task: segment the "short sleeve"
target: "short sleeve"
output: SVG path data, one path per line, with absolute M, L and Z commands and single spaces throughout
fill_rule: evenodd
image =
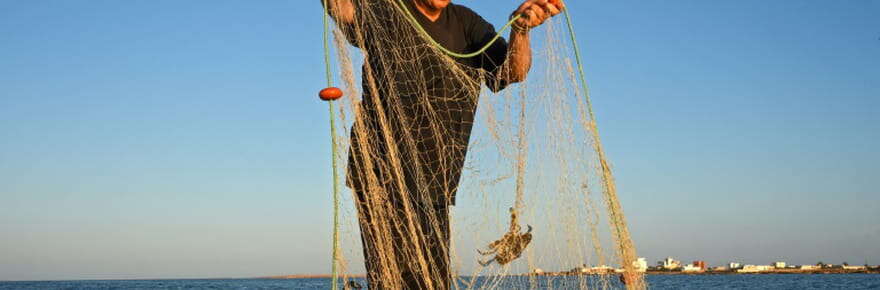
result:
M 479 67 L 486 71 L 485 83 L 490 90 L 497 92 L 503 89 L 508 85 L 507 81 L 498 78 L 498 73 L 507 57 L 508 49 L 508 43 L 503 37 L 499 37 L 482 55 L 478 56 Z M 462 7 L 463 12 L 462 15 L 463 21 L 466 25 L 465 30 L 468 41 L 469 51 L 476 51 L 492 41 L 497 35 L 495 28 L 483 18 L 468 8 Z

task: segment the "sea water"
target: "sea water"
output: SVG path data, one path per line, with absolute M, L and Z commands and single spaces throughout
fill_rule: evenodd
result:
M 755 274 L 751 275 L 648 275 L 646 279 L 651 289 L 880 289 L 880 274 Z M 0 282 L 0 289 L 329 289 L 331 284 L 330 279 L 187 279 L 185 280 L 91 280 L 69 281 L 14 281 Z M 577 286 L 578 284 L 576 277 L 566 281 L 558 277 L 552 278 L 541 277 L 538 284 L 551 283 L 558 288 L 570 288 L 565 284 Z M 519 277 L 509 277 L 510 285 L 524 285 L 519 281 L 514 281 Z M 624 287 L 618 281 L 611 281 L 611 286 L 615 288 Z M 507 289 L 502 282 L 496 289 Z

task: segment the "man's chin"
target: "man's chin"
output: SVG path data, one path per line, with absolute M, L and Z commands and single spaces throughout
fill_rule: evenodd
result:
M 451 0 L 430 0 L 426 1 L 429 2 L 431 6 L 436 9 L 443 9 L 447 7 L 451 2 Z

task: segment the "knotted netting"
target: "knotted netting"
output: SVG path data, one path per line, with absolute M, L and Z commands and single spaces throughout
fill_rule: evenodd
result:
M 634 265 L 636 255 L 617 196 L 610 165 L 604 156 L 568 15 L 551 20 L 531 33 L 533 63 L 527 80 L 512 85 L 502 77 L 510 68 L 502 61 L 481 55 L 471 58 L 451 57 L 424 32 L 405 0 L 353 0 L 357 14 L 353 22 L 334 26 L 332 30 L 336 79 L 345 92 L 345 97 L 335 102 L 331 116 L 340 129 L 334 131 L 335 161 L 340 211 L 335 262 L 343 286 L 353 281 L 363 284 L 362 275 L 370 273 L 371 286 L 392 289 L 438 289 L 615 288 L 619 287 L 644 288 L 643 278 Z

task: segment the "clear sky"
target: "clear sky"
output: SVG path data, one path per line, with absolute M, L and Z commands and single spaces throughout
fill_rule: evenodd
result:
M 328 273 L 330 256 L 330 181 L 326 105 L 314 96 L 323 85 L 320 7 L 316 1 L 149 0 L 31 1 L 0 0 L 0 280 L 115 278 L 240 277 L 292 273 Z M 753 264 L 784 260 L 794 263 L 880 263 L 880 5 L 879 1 L 569 1 L 585 57 L 596 110 L 608 154 L 615 165 L 619 190 L 640 255 L 654 262 L 668 255 L 687 260 L 703 259 L 717 265 L 732 259 Z M 517 3 L 511 0 L 462 1 L 493 23 L 501 25 Z

